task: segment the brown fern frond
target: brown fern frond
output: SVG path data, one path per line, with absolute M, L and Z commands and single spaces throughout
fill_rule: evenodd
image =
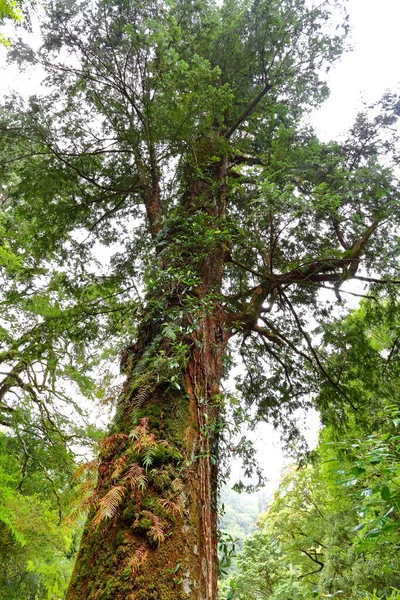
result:
M 148 416 L 140 419 L 138 425 L 134 428 L 130 434 L 130 436 L 134 441 L 133 448 L 140 454 L 144 450 L 150 446 L 154 446 L 158 444 L 157 443 L 155 436 L 150 430 L 150 425 Z
M 94 480 L 86 479 L 74 487 L 74 491 L 72 499 L 70 504 L 81 504 L 85 503 L 91 506 L 92 505 L 98 503 L 98 496 L 96 491 L 95 484 Z
M 148 480 L 145 474 L 145 469 L 138 464 L 139 463 L 135 463 L 130 466 L 128 470 L 123 477 L 123 481 L 128 481 L 132 489 L 138 489 L 144 491 L 147 487 Z
M 118 479 L 123 471 L 129 459 L 129 455 L 126 454 L 121 457 L 115 460 L 113 464 L 114 468 L 114 470 L 111 475 L 111 479 L 114 480 Z
M 88 492 L 92 489 L 92 485 L 88 486 L 88 482 L 84 482 L 85 483 L 79 486 L 80 493 L 79 495 L 81 499 L 75 503 L 69 515 L 66 517 L 65 522 L 66 524 L 71 525 L 76 524 L 80 518 L 88 512 L 93 506 L 97 505 L 99 500 L 97 492 L 94 490 L 87 496 Z
M 150 528 L 150 532 L 153 539 L 158 545 L 163 542 L 165 538 L 164 529 L 164 525 L 160 519 L 155 515 L 151 515 L 151 519 L 152 525 Z
M 179 502 L 175 502 L 171 500 L 167 499 L 162 499 L 162 498 L 158 500 L 158 502 L 162 507 L 167 512 L 173 515 L 177 514 L 182 515 L 182 508 Z
M 158 443 L 168 449 L 170 449 L 171 448 L 171 444 L 166 440 L 160 440 Z
M 150 417 L 144 417 L 139 420 L 140 425 L 148 432 L 150 432 Z
M 102 449 L 107 451 L 108 450 L 113 447 L 117 446 L 117 443 L 121 441 L 125 441 L 130 438 L 129 437 L 128 435 L 121 433 L 116 433 L 118 434 L 113 434 L 102 439 L 100 443 Z
M 103 594 L 104 590 L 101 586 L 95 593 L 93 597 L 93 600 L 99 600 L 100 596 Z
M 112 487 L 109 491 L 104 497 L 99 500 L 99 508 L 92 522 L 92 526 L 97 526 L 102 521 L 106 519 L 110 519 L 114 517 L 117 512 L 119 506 L 124 497 L 127 490 L 125 486 L 120 485 Z
M 141 566 L 143 565 L 146 560 L 148 553 L 148 549 L 143 546 L 139 546 L 135 551 L 134 555 L 132 557 L 129 562 L 132 569 L 132 577 L 135 579 Z
M 99 461 L 97 460 L 91 460 L 93 461 L 89 461 L 82 463 L 75 468 L 74 477 L 76 479 L 78 479 L 83 476 L 89 476 L 95 473 L 97 474 L 98 467 L 99 465 Z

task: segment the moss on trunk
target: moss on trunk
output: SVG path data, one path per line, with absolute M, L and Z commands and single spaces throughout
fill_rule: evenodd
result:
M 127 360 L 127 381 L 119 402 L 112 432 L 103 442 L 98 481 L 66 600 L 213 600 L 216 596 L 217 554 L 216 525 L 216 475 L 212 466 L 212 452 L 215 445 L 215 425 L 219 412 L 218 382 L 221 375 L 224 340 L 216 339 L 218 326 L 214 317 L 206 316 L 200 329 L 184 342 L 186 349 L 179 365 L 180 379 L 165 376 L 174 359 L 173 352 L 165 340 L 156 346 L 153 338 L 133 347 Z

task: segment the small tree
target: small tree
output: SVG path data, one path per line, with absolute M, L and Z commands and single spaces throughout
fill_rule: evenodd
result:
M 321 377 L 330 382 L 342 400 L 351 402 L 351 395 L 318 347 L 307 321 L 311 313 L 316 323 L 328 320 L 330 308 L 319 301 L 319 288 L 331 288 L 341 302 L 341 285 L 352 277 L 368 282 L 367 270 L 382 271 L 387 282 L 396 268 L 391 242 L 399 209 L 397 183 L 392 171 L 380 163 L 379 154 L 391 154 L 393 141 L 389 134 L 398 114 L 398 100 L 387 93 L 372 121 L 361 114 L 347 142 L 323 144 L 302 123 L 302 117 L 328 95 L 322 74 L 341 53 L 347 26 L 334 23 L 340 7 L 333 1 L 311 8 L 302 0 L 256 0 L 252 2 L 164 1 L 103 1 L 96 3 L 50 3 L 43 27 L 43 48 L 36 54 L 21 44 L 14 53 L 43 66 L 47 73 L 47 94 L 3 111 L 3 163 L 10 166 L 4 212 L 12 231 L 18 230 L 25 241 L 24 253 L 47 266 L 45 281 L 30 271 L 29 286 L 46 285 L 44 317 L 39 318 L 47 348 L 53 348 L 61 329 L 63 338 L 78 343 L 85 357 L 94 353 L 97 333 L 130 341 L 120 360 L 126 379 L 109 436 L 103 441 L 97 485 L 67 599 L 215 599 L 217 576 L 216 510 L 219 455 L 229 401 L 221 392 L 221 379 L 229 369 L 234 340 L 245 369 L 237 390 L 256 418 L 285 423 L 285 415 L 308 402 Z M 115 248 L 107 265 L 94 267 L 99 247 Z M 72 318 L 72 338 L 66 319 Z

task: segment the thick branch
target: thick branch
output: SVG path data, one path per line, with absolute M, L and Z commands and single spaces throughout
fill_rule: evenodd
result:
M 268 82 L 247 108 L 237 120 L 231 128 L 225 133 L 225 136 L 228 140 L 238 128 L 241 124 L 249 116 L 259 103 L 266 94 L 271 90 L 272 87 Z
M 19 384 L 21 380 L 20 381 L 19 375 L 26 367 L 25 362 L 21 361 L 11 369 L 11 370 L 6 376 L 1 383 L 0 388 L 0 404 L 1 402 L 0 409 L 2 410 L 6 410 L 3 400 L 5 396 L 10 389 L 15 386 L 16 382 Z
M 311 572 L 302 575 L 297 579 L 300 579 L 317 573 L 321 572 L 324 566 L 324 563 L 323 563 L 316 558 L 316 555 L 313 557 L 310 553 L 305 550 L 300 548 L 299 550 L 303 553 L 315 563 L 319 565 L 319 568 Z
M 261 336 L 266 338 L 270 341 L 281 346 L 284 346 L 285 344 L 278 336 L 272 333 L 265 328 L 261 327 L 256 324 L 249 327 L 250 330 L 260 334 Z

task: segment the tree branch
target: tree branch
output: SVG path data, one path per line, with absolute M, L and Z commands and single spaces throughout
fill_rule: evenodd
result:
M 324 563 L 323 563 L 316 558 L 316 556 L 314 557 L 308 552 L 306 550 L 299 548 L 300 552 L 304 553 L 311 560 L 315 563 L 319 565 L 320 565 L 319 568 L 311 572 L 302 575 L 297 578 L 301 579 L 308 576 L 321 572 L 324 567 Z
M 310 338 L 308 334 L 303 328 L 299 318 L 292 304 L 289 299 L 283 291 L 284 290 L 278 290 L 279 294 L 284 298 L 284 300 L 293 316 L 300 332 L 305 340 L 308 347 L 318 367 L 325 378 L 346 400 L 351 406 L 355 410 L 357 409 L 352 402 L 342 388 L 332 378 L 323 365 L 318 355 L 311 342 Z
M 241 124 L 252 112 L 266 94 L 271 90 L 272 86 L 267 83 L 264 87 L 254 99 L 247 108 L 237 120 L 231 128 L 225 133 L 224 137 L 229 139 Z

